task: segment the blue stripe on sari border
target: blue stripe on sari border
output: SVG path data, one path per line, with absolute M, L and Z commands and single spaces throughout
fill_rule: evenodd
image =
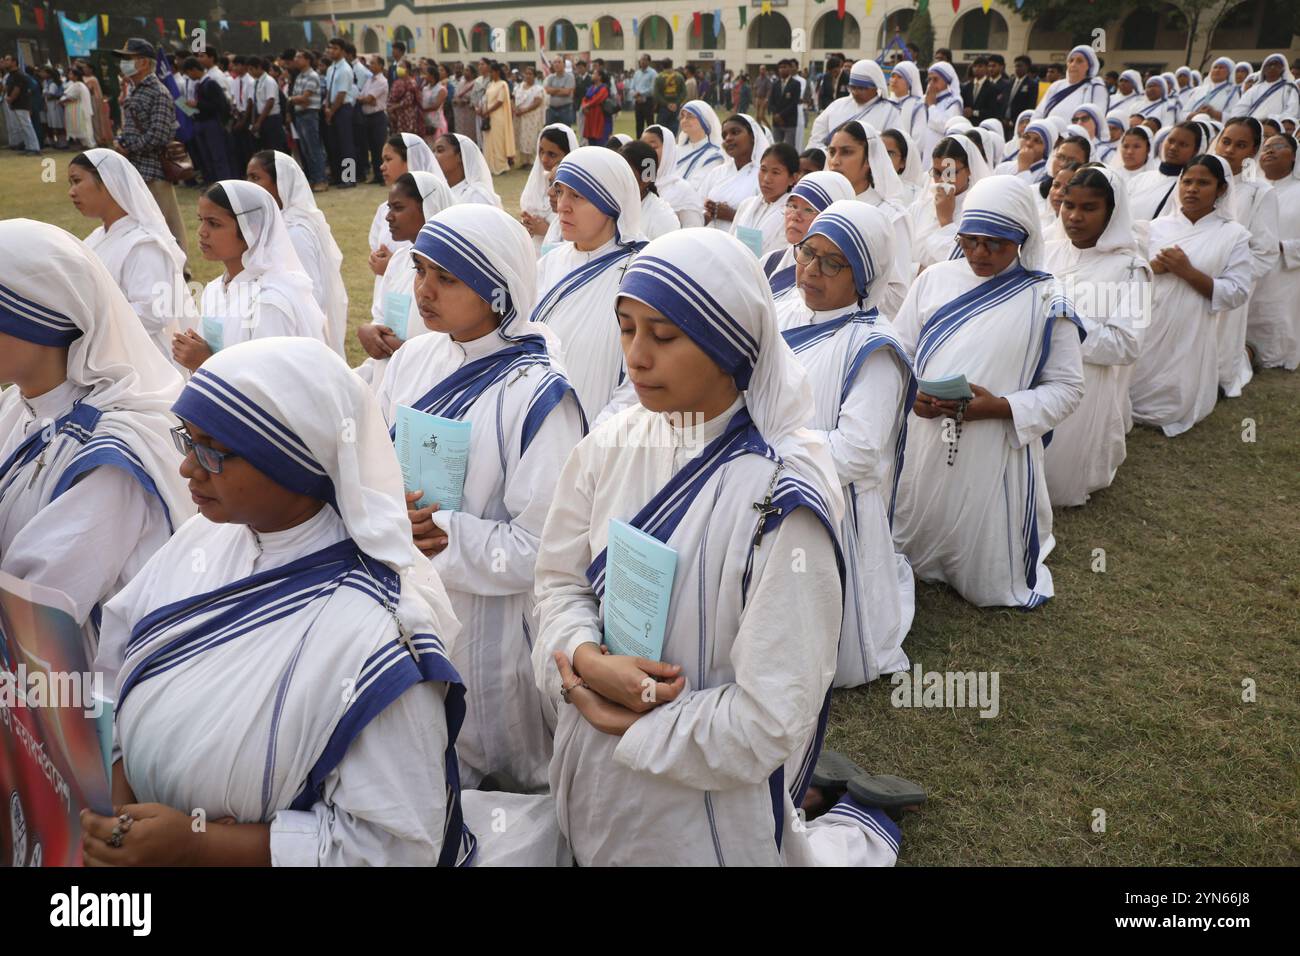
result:
M 170 533 L 174 527 L 169 509 L 156 484 L 130 446 L 116 437 L 102 436 L 86 443 L 83 448 L 68 464 L 60 475 L 50 496 L 52 502 L 68 490 L 82 476 L 101 466 L 116 467 L 124 470 L 138 482 L 148 494 L 153 496 L 161 506 Z

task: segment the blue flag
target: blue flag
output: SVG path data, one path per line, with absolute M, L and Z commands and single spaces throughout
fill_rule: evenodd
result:
M 71 20 L 63 13 L 59 11 L 58 15 L 67 52 L 70 57 L 89 57 L 93 49 L 98 46 L 99 32 L 99 22 L 97 17 L 93 16 L 84 22 L 78 23 Z

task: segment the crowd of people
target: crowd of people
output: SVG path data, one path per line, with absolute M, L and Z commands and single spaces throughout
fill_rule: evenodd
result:
M 1143 77 L 1128 69 L 1109 82 L 1090 46 L 1073 49 L 1048 85 L 1024 62 L 978 61 L 964 83 L 951 62 L 835 62 L 814 85 L 822 107 L 804 137 L 799 63 L 783 61 L 756 108 L 721 117 L 693 77 L 644 58 L 622 92 L 581 64 L 516 84 L 492 61 L 457 86 L 445 70 L 360 63 L 339 39 L 322 75 L 311 53 L 231 64 L 230 93 L 216 62 L 183 60 L 206 178 L 198 204 L 200 254 L 223 268 L 193 301 L 155 156 L 176 127 L 151 46 L 135 39 L 118 52 L 130 89 L 112 146 L 81 149 L 68 166 L 71 201 L 98 226 L 85 240 L 29 219 L 0 222 L 0 378 L 13 383 L 0 401 L 0 569 L 69 594 L 95 667 L 115 690 L 114 817 L 83 815 L 85 860 L 101 864 L 891 865 L 899 854 L 903 812 L 925 800 L 922 788 L 821 748 L 834 687 L 857 687 L 905 670 L 918 580 L 946 585 L 974 606 L 1033 609 L 1052 598 L 1053 509 L 1081 506 L 1114 481 L 1135 425 L 1180 435 L 1247 386 L 1257 368 L 1300 366 L 1300 175 L 1295 134 L 1300 90 L 1283 56 Z M 327 219 L 314 197 L 363 143 L 385 193 L 369 225 L 370 319 L 355 332 L 367 359 L 350 369 L 339 232 L 368 225 Z M 609 647 L 609 609 L 640 589 L 625 526 L 674 552 L 659 653 L 623 654 Z M 415 412 L 469 427 L 460 502 L 431 498 L 396 452 Z M 521 155 L 532 162 L 515 217 L 505 213 L 492 176 Z M 609 95 L 630 96 L 638 135 L 611 135 Z M 247 104 L 246 127 L 225 129 L 221 101 Z M 191 828 L 193 807 L 228 825 Z

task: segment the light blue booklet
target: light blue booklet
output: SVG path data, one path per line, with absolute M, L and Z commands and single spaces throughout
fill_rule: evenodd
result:
M 762 258 L 763 235 L 761 230 L 748 227 L 738 226 L 735 229 L 735 236 L 752 251 L 756 258 Z
M 611 654 L 645 657 L 656 661 L 661 659 L 677 556 L 676 551 L 649 535 L 620 520 L 610 519 L 607 543 L 604 598 L 604 638 Z
M 395 336 L 404 341 L 408 338 L 410 331 L 409 327 L 410 309 L 412 296 L 405 293 L 389 292 L 384 295 L 383 310 L 384 324 L 392 330 Z
M 968 400 L 973 398 L 973 393 L 963 373 L 929 381 L 924 380 L 918 381 L 917 386 L 919 391 L 939 400 L 949 401 Z
M 220 317 L 203 316 L 201 334 L 213 353 L 219 352 L 224 346 L 224 319 Z
M 460 510 L 470 443 L 471 423 L 443 418 L 400 405 L 397 409 L 395 448 L 399 461 L 406 491 L 422 490 L 424 494 L 415 506 L 422 508 L 436 502 L 442 511 Z

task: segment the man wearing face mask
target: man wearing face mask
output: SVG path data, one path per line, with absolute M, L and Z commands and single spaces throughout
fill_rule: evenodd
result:
M 152 44 L 141 38 L 130 38 L 122 49 L 112 51 L 119 59 L 119 67 L 124 83 L 129 85 L 129 95 L 124 95 L 120 102 L 122 126 L 113 146 L 128 159 L 141 175 L 163 214 L 181 250 L 188 254 L 188 241 L 173 187 L 163 176 L 160 154 L 174 136 L 178 125 L 172 97 L 155 73 L 156 51 Z

